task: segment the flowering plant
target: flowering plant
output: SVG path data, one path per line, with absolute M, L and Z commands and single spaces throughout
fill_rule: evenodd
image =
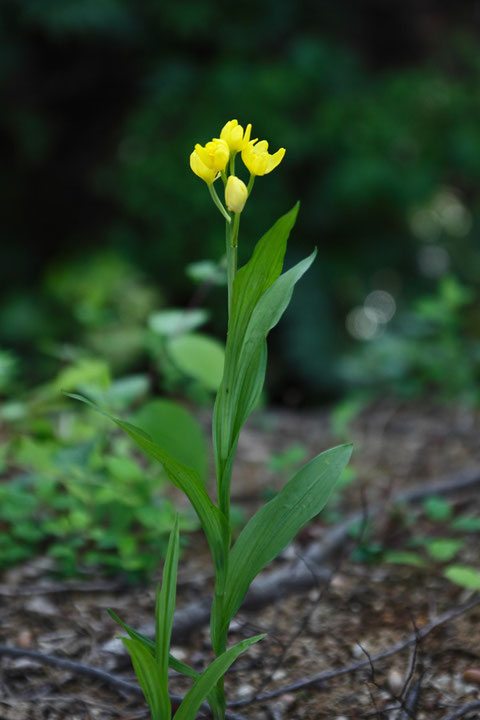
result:
M 343 445 L 324 452 L 314 458 L 290 479 L 276 497 L 261 508 L 247 523 L 233 545 L 230 518 L 230 486 L 238 439 L 245 421 L 256 405 L 264 384 L 267 357 L 266 340 L 269 331 L 277 324 L 288 305 L 295 285 L 313 262 L 316 251 L 287 271 L 282 273 L 287 240 L 298 214 L 298 204 L 278 220 L 258 242 L 249 261 L 237 271 L 237 252 L 240 217 L 252 189 L 255 177 L 268 174 L 278 166 L 286 153 L 283 148 L 270 155 L 267 141 L 251 140 L 251 124 L 244 130 L 235 119 L 223 126 L 220 136 L 203 145 L 197 144 L 190 157 L 190 167 L 207 185 L 213 201 L 225 220 L 228 292 L 228 326 L 223 377 L 216 397 L 212 427 L 217 486 L 216 503 L 210 496 L 197 472 L 177 461 L 140 429 L 120 419 L 112 418 L 143 450 L 160 462 L 171 481 L 187 495 L 200 520 L 211 552 L 215 575 L 215 585 L 210 627 L 212 646 L 216 659 L 200 674 L 169 653 L 175 603 L 179 544 L 178 521 L 172 530 L 165 562 L 161 587 L 157 591 L 155 641 L 143 636 L 111 613 L 130 636 L 123 641 L 131 656 L 135 671 L 151 711 L 152 720 L 171 720 L 172 712 L 168 689 L 168 668 L 172 668 L 192 679 L 192 686 L 174 715 L 175 720 L 194 720 L 200 706 L 206 698 L 215 720 L 225 719 L 226 704 L 223 680 L 224 674 L 239 655 L 265 636 L 258 635 L 227 648 L 230 623 L 243 601 L 251 583 L 260 571 L 284 549 L 302 527 L 321 511 L 351 455 L 351 445 Z M 248 185 L 235 175 L 235 161 L 239 153 L 250 174 Z M 224 185 L 225 206 L 214 186 L 219 178 Z

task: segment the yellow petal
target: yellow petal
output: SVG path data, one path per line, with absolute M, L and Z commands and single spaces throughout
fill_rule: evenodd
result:
M 251 132 L 252 128 L 252 125 L 250 122 L 246 127 L 243 139 L 243 143 L 242 150 L 250 141 Z
M 220 134 L 220 138 L 228 143 L 231 132 L 234 127 L 238 125 L 238 121 L 234 119 L 227 122 L 222 129 L 222 130 Z
M 192 170 L 196 175 L 202 179 L 208 184 L 212 184 L 216 178 L 217 174 L 216 171 L 209 168 L 204 164 L 196 150 L 194 150 L 190 156 L 190 166 Z
M 262 153 L 268 151 L 268 142 L 265 140 L 263 140 L 256 143 L 255 147 L 255 151 L 258 152 Z
M 265 172 L 266 174 L 270 172 L 278 166 L 282 160 L 286 152 L 285 148 L 280 148 L 277 152 L 272 155 L 268 155 L 268 161 L 267 168 Z
M 208 167 L 210 167 L 211 163 L 210 156 L 206 148 L 197 143 L 194 150 L 197 154 L 202 162 Z

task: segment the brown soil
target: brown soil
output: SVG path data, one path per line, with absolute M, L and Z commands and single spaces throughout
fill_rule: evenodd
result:
M 413 537 L 443 538 L 452 536 L 447 524 L 432 521 L 419 509 L 391 509 L 388 498 L 400 489 L 461 472 L 467 468 L 480 467 L 479 415 L 469 410 L 406 405 L 386 401 L 361 413 L 348 432 L 357 447 L 352 463 L 356 477 L 319 519 L 307 528 L 275 564 L 277 569 L 299 558 L 311 542 L 319 542 L 333 521 L 356 509 L 379 503 L 386 510 L 378 514 L 370 537 L 362 543 L 351 538 L 332 560 L 330 581 L 314 582 L 311 590 L 283 599 L 281 586 L 272 604 L 257 612 L 240 612 L 232 626 L 231 641 L 259 632 L 267 632 L 269 637 L 239 659 L 226 681 L 229 700 L 247 698 L 350 663 L 389 648 L 443 613 L 474 595 L 443 578 L 444 563 L 430 561 L 422 568 L 383 562 L 359 562 L 374 557 L 379 548 L 403 551 Z M 408 718 L 408 714 L 388 710 L 409 678 L 409 688 L 418 687 L 418 705 L 409 715 L 418 720 L 441 720 L 456 708 L 480 698 L 480 605 L 434 631 L 425 640 L 365 669 L 234 710 L 241 716 L 258 720 Z M 127 622 L 137 628 L 151 623 L 154 610 L 154 581 L 149 588 L 126 588 L 94 579 L 80 588 L 52 585 L 40 560 L 5 573 L 0 586 L 0 642 L 81 662 L 135 683 L 131 665 L 117 636 L 118 630 L 106 611 L 110 606 Z M 0 720 L 87 720 L 115 718 L 130 720 L 150 717 L 142 699 L 69 671 L 43 666 L 28 658 L 0 658 Z M 262 502 L 266 490 L 279 488 L 288 475 L 268 470 L 271 455 L 301 442 L 311 456 L 339 441 L 331 435 L 327 413 L 298 414 L 283 411 L 259 415 L 251 421 L 242 436 L 233 487 L 233 500 L 248 516 Z M 200 534 L 192 536 L 183 556 L 179 581 L 179 604 L 184 606 L 211 592 L 212 573 L 203 539 Z M 209 658 L 208 626 L 198 628 L 183 645 L 173 648 L 178 657 L 201 669 Z M 478 488 L 452 496 L 453 514 L 480 514 Z M 454 562 L 478 566 L 478 532 L 459 535 L 465 542 Z M 188 687 L 181 678 L 172 678 L 172 692 L 182 694 Z M 463 717 L 480 718 L 480 708 Z

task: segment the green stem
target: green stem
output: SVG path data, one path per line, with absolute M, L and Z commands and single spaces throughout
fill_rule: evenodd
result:
M 224 616 L 225 584 L 230 546 L 231 536 L 229 531 L 223 548 L 224 558 L 224 567 L 222 572 L 216 573 L 215 584 L 215 599 L 212 610 L 211 624 L 212 640 L 215 636 L 215 645 L 214 650 L 217 657 L 226 651 L 227 643 L 228 627 L 222 629 Z M 227 334 L 230 326 L 231 310 L 234 283 L 237 267 L 237 250 L 240 218 L 240 214 L 229 215 L 229 220 L 226 224 L 226 248 L 228 292 L 228 314 L 229 320 Z M 224 514 L 229 528 L 230 526 L 230 493 L 222 492 L 220 485 L 223 479 L 219 476 L 217 489 L 219 506 L 220 511 Z M 224 688 L 224 677 L 217 682 L 216 691 L 220 709 L 219 717 L 214 720 L 224 720 L 225 716 L 226 700 Z M 234 170 L 234 158 L 231 158 L 231 169 Z
M 214 203 L 221 213 L 229 225 L 231 222 L 231 218 L 229 214 L 225 208 L 220 200 L 212 183 L 207 185 L 211 196 Z
M 226 224 L 226 246 L 227 268 L 228 301 L 228 314 L 230 319 L 231 306 L 233 294 L 233 285 L 237 267 L 237 247 L 238 235 L 239 215 L 235 213 L 232 228 L 231 220 L 229 219 L 230 224 Z
M 247 187 L 248 195 L 250 195 L 255 179 L 256 176 L 254 174 L 250 174 L 249 182 L 248 183 Z
M 235 213 L 233 220 L 233 226 L 231 229 L 231 241 L 232 247 L 236 249 L 238 244 L 238 239 L 240 219 L 240 213 Z M 236 272 L 236 254 L 235 257 L 235 264 L 234 275 Z

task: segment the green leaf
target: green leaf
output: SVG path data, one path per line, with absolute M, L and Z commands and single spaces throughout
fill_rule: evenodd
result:
M 240 642 L 225 652 L 213 661 L 211 665 L 202 673 L 193 686 L 185 696 L 181 704 L 174 717 L 174 720 L 192 720 L 196 715 L 203 701 L 212 690 L 215 685 L 237 658 L 242 653 L 246 650 L 253 644 L 264 638 L 266 634 L 262 634 Z
M 121 620 L 110 608 L 108 611 L 113 620 L 119 624 L 133 639 L 139 640 L 154 658 L 155 652 L 155 643 L 149 638 L 135 630 Z M 200 673 L 196 671 L 170 654 L 169 657 L 169 667 L 174 670 L 194 680 L 200 677 Z M 221 709 L 217 695 L 214 688 L 205 696 L 211 708 L 214 717 L 219 717 Z
M 55 379 L 44 388 L 50 389 L 55 394 L 65 391 L 86 388 L 104 391 L 110 386 L 110 373 L 108 365 L 105 361 L 96 359 L 90 359 L 84 358 L 62 369 Z
M 186 266 L 186 274 L 194 281 L 198 283 L 208 283 L 214 285 L 227 285 L 226 268 L 219 263 L 208 260 L 202 260 L 191 263 Z
M 443 574 L 450 581 L 460 586 L 470 590 L 480 590 L 480 572 L 478 569 L 468 566 L 452 565 L 445 570 Z
M 406 565 L 417 567 L 425 567 L 426 564 L 423 558 L 415 552 L 409 551 L 386 551 L 383 556 L 383 560 L 388 563 Z
M 146 636 L 140 633 L 124 622 L 123 622 L 113 610 L 108 609 L 108 612 L 114 621 L 122 627 L 128 634 L 131 638 L 137 640 L 142 643 L 154 658 L 155 652 L 155 642 Z M 180 661 L 171 654 L 169 654 L 169 667 L 174 670 L 192 679 L 199 677 L 199 673 L 194 670 L 184 663 Z
M 150 385 L 148 375 L 144 374 L 137 374 L 120 378 L 114 381 L 107 390 L 103 394 L 103 401 L 111 407 L 113 407 L 117 410 L 122 410 L 147 395 Z
M 156 399 L 145 404 L 136 414 L 134 418 L 134 424 L 148 434 L 152 440 L 171 456 L 183 464 L 192 468 L 204 479 L 206 478 L 208 463 L 206 440 L 202 428 L 192 414 L 179 404 L 168 400 Z
M 155 659 L 146 647 L 138 640 L 134 639 L 122 638 L 124 645 L 130 654 L 135 673 L 139 682 L 152 715 L 152 720 L 168 720 L 171 716 L 171 704 L 168 692 L 165 694 L 160 674 L 160 669 Z
M 175 523 L 170 535 L 163 572 L 161 588 L 157 588 L 155 617 L 156 623 L 155 656 L 160 672 L 161 679 L 168 694 L 168 678 L 169 652 L 175 607 L 178 563 L 179 557 L 179 537 L 178 514 L 175 519 Z
M 426 515 L 431 521 L 440 523 L 448 521 L 451 517 L 453 512 L 451 503 L 447 500 L 440 496 L 431 496 L 425 500 L 423 504 Z
M 213 429 L 214 448 L 219 491 L 220 507 L 225 507 L 228 503 L 230 479 L 237 442 L 242 426 L 257 402 L 263 386 L 266 367 L 266 338 L 269 332 L 278 322 L 289 303 L 296 283 L 312 263 L 316 251 L 289 271 L 280 276 L 287 238 L 297 216 L 297 206 L 281 218 L 259 242 L 250 261 L 239 270 L 235 279 L 225 358 L 225 370 L 214 408 Z
M 465 516 L 460 516 L 453 520 L 450 526 L 452 530 L 463 532 L 480 532 L 480 516 L 473 516 L 463 515 Z
M 79 400 L 114 422 L 120 427 L 149 455 L 161 463 L 167 475 L 174 485 L 187 495 L 199 518 L 207 538 L 214 562 L 217 576 L 221 577 L 225 573 L 223 548 L 227 542 L 229 534 L 226 519 L 214 504 L 207 493 L 202 480 L 195 470 L 180 463 L 173 459 L 142 430 L 127 422 L 115 418 L 86 398 L 76 394 L 66 393 L 69 397 Z
M 284 487 L 276 497 L 261 508 L 249 521 L 239 536 L 230 554 L 226 585 L 227 589 L 225 601 L 224 627 L 228 624 L 240 606 L 251 583 L 258 573 L 288 545 L 302 527 L 322 510 L 351 455 L 352 445 L 342 445 L 320 454 L 299 471 Z
M 230 427 L 229 416 L 232 412 L 230 392 L 235 379 L 240 355 L 244 342 L 245 333 L 253 311 L 260 298 L 279 276 L 282 269 L 288 236 L 295 223 L 298 212 L 298 204 L 288 213 L 281 217 L 259 241 L 249 262 L 239 269 L 235 277 L 228 334 L 225 353 L 225 365 L 223 377 L 215 405 L 214 418 L 214 438 L 217 469 L 223 471 L 222 467 L 232 448 L 233 438 L 233 431 Z M 254 392 L 258 393 L 258 388 L 254 388 Z
M 203 481 L 194 470 L 175 461 L 157 445 L 144 435 L 143 431 L 128 423 L 115 419 L 116 423 L 146 452 L 160 462 L 172 483 L 187 495 L 199 518 L 207 538 L 218 575 L 225 571 L 223 548 L 229 532 L 225 518 L 212 501 L 206 492 Z
M 171 309 L 153 313 L 148 320 L 148 324 L 151 330 L 165 337 L 171 337 L 190 332 L 202 325 L 208 320 L 208 314 L 206 310 L 202 309 L 185 310 L 179 309 Z
M 447 562 L 453 559 L 464 545 L 464 541 L 459 539 L 438 539 L 427 542 L 426 548 L 430 556 L 435 560 L 441 562 Z
M 217 391 L 222 379 L 224 364 L 224 347 L 218 340 L 196 333 L 191 333 L 172 338 L 168 343 L 167 350 L 171 358 L 179 370 L 189 377 L 198 381 L 209 390 Z

